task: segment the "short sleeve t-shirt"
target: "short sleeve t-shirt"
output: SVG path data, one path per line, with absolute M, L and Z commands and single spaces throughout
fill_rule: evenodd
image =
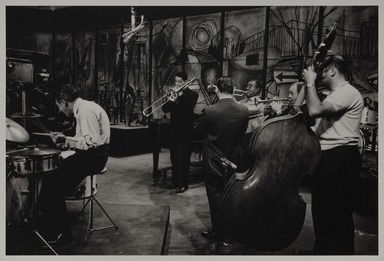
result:
M 335 89 L 323 102 L 323 103 L 327 102 L 331 104 L 337 112 L 318 119 L 317 118 L 314 130 L 319 139 L 322 150 L 327 150 L 338 146 L 351 145 L 358 145 L 359 131 L 362 110 L 364 105 L 362 97 L 358 90 L 351 85 L 346 81 Z

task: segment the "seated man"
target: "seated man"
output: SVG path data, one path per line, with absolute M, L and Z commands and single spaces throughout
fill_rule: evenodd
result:
M 308 110 L 304 101 L 303 94 L 300 94 L 302 88 L 304 84 L 303 82 L 294 82 L 289 88 L 289 97 L 288 95 L 289 100 L 287 102 L 275 101 L 271 101 L 270 106 L 272 111 L 271 114 L 266 117 L 268 119 L 275 118 L 273 117 L 296 113 L 299 110 L 303 112 L 306 121 L 309 126 L 314 125 L 314 119 L 309 117 Z
M 248 107 L 249 113 L 249 119 L 248 126 L 246 132 L 247 134 L 253 132 L 264 120 L 264 116 L 263 114 L 265 109 L 263 103 L 258 103 L 258 100 L 260 100 L 259 93 L 260 95 L 261 88 L 260 90 L 261 84 L 258 80 L 252 80 L 248 82 L 246 90 L 246 96 L 244 99 L 240 100 L 240 103 L 244 104 Z
M 259 103 L 260 97 L 259 95 L 261 90 L 261 83 L 256 80 L 252 80 L 247 83 L 246 93 L 245 97 L 238 102 L 245 105 L 248 107 L 249 113 L 248 127 L 244 136 L 240 141 L 238 147 L 238 151 L 239 153 L 237 171 L 242 172 L 246 170 L 250 165 L 252 160 L 252 156 L 250 152 L 249 145 L 252 135 L 254 131 L 264 120 L 264 115 L 265 107 L 263 103 Z
M 306 122 L 308 126 L 315 126 L 315 121 L 314 117 L 309 116 L 308 108 L 305 100 L 304 99 L 304 93 L 302 92 L 304 84 L 303 82 L 295 82 L 290 86 L 289 91 L 289 99 L 290 99 L 288 103 L 284 105 L 281 101 L 274 101 L 270 104 L 273 112 L 274 113 L 267 118 L 269 119 L 278 116 L 286 115 L 290 113 L 290 114 L 294 114 L 300 111 L 303 113 Z
M 42 187 L 39 200 L 40 209 L 48 220 L 52 222 L 49 229 L 50 233 L 49 237 L 53 238 L 52 243 L 59 241 L 62 243 L 67 243 L 72 241 L 72 236 L 67 216 L 66 205 L 64 199 L 65 194 L 74 190 L 78 183 L 86 177 L 92 174 L 98 173 L 105 167 L 109 153 L 110 127 L 110 121 L 104 109 L 96 103 L 85 100 L 79 97 L 79 92 L 73 85 L 65 84 L 61 89 L 56 92 L 56 104 L 60 111 L 67 116 L 73 115 L 76 119 L 76 135 L 73 137 L 66 137 L 59 133 L 51 133 L 51 137 L 54 142 L 61 138 L 65 138 L 65 146 L 74 148 L 76 153 L 64 159 L 57 173 L 45 177 Z

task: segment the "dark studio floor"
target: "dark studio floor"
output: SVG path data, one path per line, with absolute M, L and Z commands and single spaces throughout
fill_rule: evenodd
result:
M 120 229 L 109 229 L 93 232 L 87 244 L 83 244 L 85 222 L 82 217 L 75 217 L 76 212 L 80 210 L 83 204 L 82 200 L 67 201 L 67 205 L 72 217 L 72 228 L 75 240 L 73 245 L 55 249 L 59 255 L 214 255 L 209 250 L 209 241 L 200 236 L 201 230 L 210 226 L 210 217 L 207 198 L 202 176 L 202 170 L 198 167 L 191 167 L 190 182 L 189 190 L 181 194 L 177 194 L 172 191 L 164 189 L 165 183 L 164 177 L 154 182 L 152 175 L 152 153 L 126 157 L 110 157 L 107 166 L 107 173 L 97 176 L 97 198 Z M 357 207 L 354 215 L 355 225 L 355 255 L 372 256 L 378 255 L 377 180 L 377 172 L 372 174 L 372 168 L 368 168 L 366 162 L 361 177 L 361 202 L 357 202 Z M 306 188 L 305 179 L 300 192 L 307 205 L 307 210 L 304 225 L 297 239 L 287 248 L 281 251 L 270 252 L 247 249 L 239 243 L 234 244 L 234 255 L 309 255 L 314 241 L 310 208 L 310 191 Z M 41 241 L 19 228 L 7 227 L 7 255 L 48 255 L 53 254 L 47 248 L 41 247 Z M 101 212 L 99 208 L 95 205 L 95 226 L 109 224 L 108 219 Z M 169 152 L 164 148 L 160 154 L 159 168 L 169 167 Z M 376 155 L 365 155 L 369 162 L 377 160 Z M 198 161 L 198 155 L 192 154 L 193 162 Z M 171 177 L 168 171 L 167 180 Z M 87 219 L 88 215 L 83 218 Z

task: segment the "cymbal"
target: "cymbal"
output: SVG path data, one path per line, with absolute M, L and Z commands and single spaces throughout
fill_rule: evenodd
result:
M 36 156 L 34 157 L 43 156 L 47 156 L 51 155 L 60 154 L 61 152 L 62 151 L 58 149 L 46 148 L 40 148 L 34 147 L 36 148 L 29 148 L 26 150 L 18 154 L 18 156 L 32 156 L 30 157 Z
M 15 118 L 42 118 L 43 116 L 42 114 L 30 113 L 25 114 L 25 115 L 21 113 L 16 113 L 14 114 L 10 117 Z
M 14 121 L 10 119 L 6 118 L 6 140 L 10 141 L 24 143 L 22 142 L 27 142 L 29 139 L 29 135 L 27 131 L 20 125 Z

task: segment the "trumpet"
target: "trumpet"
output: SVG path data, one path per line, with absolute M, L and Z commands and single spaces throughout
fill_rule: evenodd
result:
M 247 94 L 247 91 L 242 90 L 240 89 L 236 89 L 238 88 L 234 87 L 233 94 L 235 96 L 243 96 Z
M 159 109 L 171 99 L 177 99 L 177 98 L 182 91 L 190 85 L 192 84 L 192 83 L 196 78 L 195 76 L 194 78 L 182 85 L 174 89 L 169 91 L 164 95 L 162 97 L 155 101 L 150 105 L 146 108 L 142 112 L 145 117 L 147 117 L 151 115 L 156 111 Z M 165 97 L 166 98 L 168 99 L 165 101 L 163 101 Z M 160 102 L 157 106 L 155 105 Z
M 268 104 L 275 101 L 285 102 L 283 101 L 290 102 L 293 100 L 290 98 L 277 98 L 275 99 L 271 99 L 257 100 L 256 102 L 256 100 L 254 101 L 258 104 L 261 103 Z
M 242 96 L 247 94 L 247 91 L 244 91 L 240 89 L 238 89 L 235 87 L 234 86 L 233 95 L 236 96 Z M 209 86 L 208 84 L 207 90 L 210 91 L 214 91 L 215 87 L 216 89 L 217 87 L 218 86 L 211 84 Z
M 278 102 L 282 102 L 284 106 L 290 105 L 292 103 L 292 99 L 290 98 L 277 98 L 275 99 L 269 99 L 259 100 L 255 99 L 255 104 L 256 106 L 262 103 L 263 104 L 267 107 L 265 108 L 269 108 L 271 107 L 271 103 L 275 101 Z

